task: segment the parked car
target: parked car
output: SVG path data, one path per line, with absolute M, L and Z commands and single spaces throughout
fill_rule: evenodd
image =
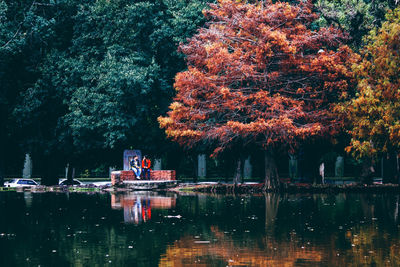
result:
M 64 186 L 72 185 L 75 186 L 79 185 L 83 185 L 85 184 L 80 181 L 76 179 L 73 179 L 73 183 L 71 184 L 67 183 L 70 182 L 66 179 L 62 179 L 59 181 L 59 185 Z
M 94 182 L 89 185 L 93 185 L 97 187 L 110 187 L 112 186 L 111 181 L 103 181 L 99 182 Z
M 13 179 L 9 181 L 4 183 L 4 186 L 7 187 L 34 187 L 39 185 L 38 183 L 31 179 Z

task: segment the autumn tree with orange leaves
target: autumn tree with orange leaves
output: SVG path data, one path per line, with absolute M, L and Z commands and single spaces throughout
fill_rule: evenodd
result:
M 177 74 L 175 82 L 176 96 L 167 115 L 159 118 L 160 126 L 165 129 L 168 136 L 188 148 L 202 141 L 214 146 L 214 154 L 236 145 L 253 144 L 265 150 L 265 186 L 269 189 L 279 187 L 277 171 L 273 153 L 275 147 L 286 147 L 293 150 L 305 139 L 323 136 L 330 136 L 339 132 L 343 126 L 343 118 L 333 112 L 334 105 L 346 97 L 353 84 L 350 66 L 357 58 L 349 48 L 341 43 L 347 38 L 341 31 L 333 27 L 311 30 L 312 23 L 317 19 L 317 15 L 313 13 L 311 1 L 292 4 L 281 2 L 258 3 L 254 4 L 231 0 L 219 0 L 217 4 L 212 4 L 208 10 L 203 11 L 209 23 L 185 44 L 180 46 L 180 50 L 186 55 L 188 70 Z
M 357 96 L 350 101 L 349 105 L 343 105 L 342 112 L 348 115 L 351 124 L 350 133 L 352 137 L 350 144 L 346 149 L 349 153 L 351 151 L 356 158 L 361 158 L 367 161 L 373 158 L 380 154 L 386 154 L 386 157 L 394 158 L 400 147 L 400 7 L 392 11 L 388 12 L 386 16 L 387 21 L 383 23 L 380 29 L 371 31 L 365 40 L 367 44 L 362 52 L 362 61 L 354 66 L 354 70 L 358 84 Z

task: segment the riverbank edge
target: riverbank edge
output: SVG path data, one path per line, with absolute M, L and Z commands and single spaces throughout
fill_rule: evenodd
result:
M 394 184 L 373 185 L 357 184 L 342 185 L 300 184 L 284 184 L 276 189 L 268 189 L 264 188 L 264 184 L 260 183 L 261 184 L 212 184 L 190 185 L 180 185 L 177 187 L 169 189 L 169 191 L 184 192 L 197 192 L 202 193 L 225 194 L 256 194 L 269 192 L 290 193 L 333 193 L 331 194 L 348 192 L 361 193 L 400 193 L 400 185 Z
M 326 194 L 349 193 L 395 193 L 400 194 L 400 185 L 394 184 L 373 185 L 357 184 L 338 185 L 304 184 L 282 184 L 279 188 L 272 190 L 265 189 L 263 183 L 257 184 L 179 184 L 173 187 L 149 190 L 143 190 L 146 191 L 163 191 L 181 193 L 196 193 L 227 194 L 245 194 L 249 195 L 256 194 L 261 194 L 270 192 L 281 193 L 290 193 L 294 194 L 303 193 L 321 193 Z M 11 188 L 7 187 L 0 187 L 0 191 L 33 192 L 41 193 L 48 192 L 61 193 L 70 192 L 93 193 L 99 192 L 122 193 L 137 191 L 144 191 L 142 190 L 135 190 L 131 188 L 114 186 L 115 187 L 104 186 L 98 187 L 88 186 L 75 186 L 71 187 L 63 186 L 40 186 L 31 188 L 29 187 Z

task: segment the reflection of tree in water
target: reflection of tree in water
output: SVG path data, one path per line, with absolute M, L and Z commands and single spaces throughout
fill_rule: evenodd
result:
M 29 265 L 102 266 L 110 264 L 116 266 L 155 266 L 159 265 L 184 266 L 222 266 L 231 265 L 256 266 L 400 266 L 400 240 L 396 210 L 399 199 L 397 195 L 363 195 L 359 194 L 335 195 L 279 195 L 271 194 L 264 197 L 244 196 L 193 196 L 177 197 L 173 195 L 150 196 L 151 209 L 151 220 L 139 225 L 121 224 L 124 219 L 123 210 L 125 206 L 132 208 L 138 196 L 143 200 L 144 195 L 128 196 L 101 194 L 23 194 L 0 194 L 0 211 L 7 216 L 0 217 L 0 233 L 13 234 L 9 236 L 0 236 L 0 243 L 3 249 L 0 253 L 0 266 L 24 266 Z M 183 218 L 176 218 L 179 213 Z M 169 210 L 161 209 L 170 206 Z
M 218 224 L 210 225 L 210 233 L 202 234 L 202 240 L 189 235 L 185 235 L 173 244 L 168 247 L 166 252 L 161 259 L 159 266 L 190 266 L 194 265 L 199 266 L 293 266 L 297 264 L 305 264 L 312 265 L 321 263 L 323 256 L 323 252 L 320 248 L 308 246 L 303 248 L 300 241 L 292 242 L 274 237 L 273 233 L 278 212 L 281 196 L 277 194 L 265 194 L 264 198 L 265 208 L 265 233 L 260 235 L 255 235 L 244 229 L 244 234 L 238 233 L 227 232 L 221 219 Z M 241 202 L 242 206 L 246 206 L 246 202 L 242 201 L 243 198 L 238 197 L 224 203 L 220 201 L 213 202 L 212 204 L 228 204 L 228 206 L 236 207 L 235 202 Z M 234 208 L 236 211 L 236 216 L 230 218 L 231 223 L 241 224 L 234 220 L 247 215 L 248 211 L 241 215 L 242 210 Z M 199 206 L 209 206 L 210 204 L 203 203 Z M 253 219 L 256 215 L 251 215 Z M 235 232 L 236 228 L 231 231 Z
M 346 236 L 352 245 L 352 248 L 344 253 L 343 258 L 343 263 L 349 262 L 348 266 L 400 266 L 400 249 L 399 236 L 390 234 L 386 232 L 383 233 L 377 230 L 377 223 L 372 225 L 367 225 L 359 227 L 356 229 L 347 231 Z M 387 249 L 380 249 L 384 245 Z
M 395 222 L 398 222 L 399 208 L 399 201 L 400 197 L 398 194 L 396 197 L 396 202 L 394 211 L 394 215 L 393 215 Z
M 280 195 L 276 194 L 267 193 L 266 195 L 265 193 L 265 228 L 267 233 L 272 233 L 272 232 L 274 228 L 275 220 L 278 212 L 280 197 Z
M 360 194 L 359 197 L 363 214 L 365 220 L 372 220 L 375 218 L 380 217 L 383 219 L 379 221 L 390 223 L 388 224 L 398 223 L 399 219 L 399 206 L 400 196 L 397 194 L 374 195 L 368 194 Z M 397 229 L 397 226 L 394 228 Z
M 323 255 L 319 248 L 314 247 L 300 248 L 295 242 L 282 244 L 271 239 L 263 238 L 265 245 L 265 249 L 258 246 L 257 242 L 252 242 L 255 240 L 249 240 L 239 245 L 233 240 L 232 236 L 223 232 L 217 227 L 212 227 L 211 230 L 215 238 L 209 242 L 202 240 L 200 241 L 194 240 L 192 236 L 184 236 L 172 245 L 168 247 L 166 253 L 162 256 L 159 266 L 173 266 L 177 267 L 184 266 L 280 266 L 293 266 L 297 263 L 306 263 L 310 265 L 317 264 L 321 262 Z
M 196 214 L 200 216 L 211 210 L 220 210 L 221 212 L 210 217 L 195 217 L 196 223 L 202 225 L 202 231 L 196 233 L 184 231 L 183 236 L 168 247 L 160 262 L 160 266 L 284 266 L 361 266 L 386 266 L 391 262 L 390 266 L 399 266 L 399 259 L 400 245 L 395 214 L 398 201 L 398 197 L 394 195 L 388 198 L 382 195 L 362 195 L 356 194 L 320 195 L 316 194 L 306 195 L 288 195 L 266 194 L 264 198 L 264 205 L 265 218 L 261 213 L 256 214 L 264 223 L 264 227 L 250 220 L 245 223 L 250 231 L 246 231 L 246 227 L 242 227 L 243 219 L 254 213 L 253 206 L 260 207 L 258 200 L 239 196 L 220 197 L 218 199 L 203 197 L 201 201 L 196 201 Z M 226 209 L 230 211 L 230 216 L 226 213 Z

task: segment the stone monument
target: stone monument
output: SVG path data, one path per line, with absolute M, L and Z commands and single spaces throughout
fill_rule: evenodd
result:
M 130 161 L 136 156 L 138 156 L 141 163 L 142 157 L 142 155 L 140 150 L 124 150 L 123 159 L 123 170 L 125 171 L 130 170 Z
M 22 173 L 22 177 L 25 178 L 31 178 L 32 176 L 32 161 L 29 153 L 26 153 L 25 157 L 24 166 Z
M 289 177 L 292 179 L 294 179 L 298 177 L 298 163 L 297 156 L 293 154 L 289 154 Z
M 198 157 L 198 177 L 201 178 L 205 178 L 206 176 L 206 155 L 204 154 L 199 154 Z
M 243 177 L 246 178 L 252 178 L 252 171 L 251 158 L 249 155 L 245 160 L 244 162 L 243 171 Z
M 336 159 L 335 166 L 335 177 L 343 177 L 344 175 L 344 158 L 342 156 L 338 156 Z
M 162 162 L 161 158 L 156 158 L 155 160 L 154 158 L 154 163 L 152 169 L 155 170 L 162 170 Z

